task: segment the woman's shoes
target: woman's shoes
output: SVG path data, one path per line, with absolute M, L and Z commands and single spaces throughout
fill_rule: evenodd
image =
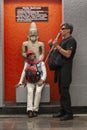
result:
M 38 112 L 36 111 L 28 111 L 28 116 L 29 118 L 36 117 L 38 116 Z
M 38 116 L 38 112 L 37 111 L 33 111 L 33 117 L 37 117 Z
M 32 111 L 28 111 L 28 117 L 31 118 L 33 117 L 33 112 Z

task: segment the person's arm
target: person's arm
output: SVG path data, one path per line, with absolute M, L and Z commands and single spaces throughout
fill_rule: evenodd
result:
M 41 80 L 45 81 L 47 76 L 46 67 L 44 62 L 42 62 L 41 65 L 42 73 Z
M 41 67 L 42 73 L 40 81 L 39 80 L 38 84 L 40 87 L 45 81 L 47 76 L 46 67 L 44 62 L 41 62 Z
M 56 47 L 57 49 L 60 53 L 61 54 L 67 58 L 69 58 L 70 57 L 72 53 L 72 49 L 70 49 L 64 50 L 61 46 L 57 45 Z
M 27 66 L 27 65 L 26 61 L 21 75 L 18 85 L 19 84 L 20 86 L 23 82 L 25 77 L 25 70 Z

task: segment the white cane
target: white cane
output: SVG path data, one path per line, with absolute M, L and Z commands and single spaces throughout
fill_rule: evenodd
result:
M 45 64 L 46 63 L 50 54 L 53 49 L 55 44 L 53 44 L 45 60 Z M 61 32 L 59 32 L 56 37 L 55 40 L 56 42 L 58 40 L 61 34 Z

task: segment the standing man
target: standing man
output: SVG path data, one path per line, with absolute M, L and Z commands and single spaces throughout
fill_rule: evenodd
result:
M 58 82 L 60 95 L 60 110 L 58 114 L 54 114 L 53 117 L 56 118 L 60 118 L 61 121 L 65 120 L 69 120 L 73 119 L 73 115 L 71 107 L 71 100 L 69 90 L 72 79 L 72 70 L 73 60 L 76 50 L 77 44 L 76 40 L 72 37 L 73 27 L 72 25 L 68 23 L 65 23 L 61 25 L 61 32 L 63 39 L 60 44 L 61 45 L 56 44 L 55 45 L 56 48 L 62 56 L 63 62 L 63 63 L 62 67 L 58 68 L 59 69 L 55 71 L 55 75 L 54 78 L 55 82 Z M 54 41 L 54 43 L 58 42 L 56 41 Z

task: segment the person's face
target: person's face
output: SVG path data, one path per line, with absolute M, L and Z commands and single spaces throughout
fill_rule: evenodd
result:
M 29 54 L 28 58 L 30 61 L 34 61 L 35 57 L 35 54 Z
M 63 37 L 64 35 L 64 37 L 68 35 L 66 34 L 70 34 L 70 29 L 65 28 L 61 27 L 61 33 Z

